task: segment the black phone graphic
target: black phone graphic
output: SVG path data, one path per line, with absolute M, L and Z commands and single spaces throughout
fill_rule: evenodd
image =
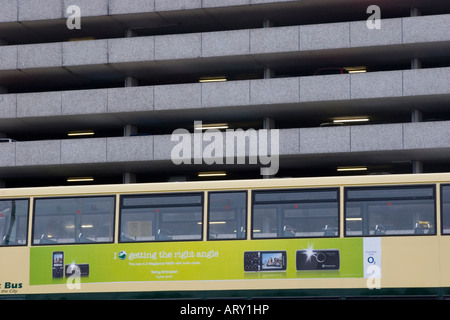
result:
M 296 253 L 296 267 L 297 271 L 316 271 L 335 270 L 339 270 L 340 266 L 340 257 L 339 250 L 335 249 L 329 249 L 325 250 L 298 250 Z
M 52 277 L 55 278 L 62 278 L 64 275 L 64 252 L 60 251 L 56 251 L 58 252 L 53 252 L 52 263 Z
M 76 274 L 81 277 L 88 277 L 89 275 L 89 264 L 71 264 L 69 265 L 65 265 L 65 277 L 69 277 Z
M 286 271 L 286 251 L 249 251 L 244 253 L 244 271 Z

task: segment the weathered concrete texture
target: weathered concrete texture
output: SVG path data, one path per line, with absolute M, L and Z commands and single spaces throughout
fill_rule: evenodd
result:
M 295 26 L 291 27 L 266 28 L 250 30 L 250 54 L 259 54 L 266 53 L 299 51 L 300 47 L 299 40 L 299 26 Z
M 17 117 L 21 118 L 32 117 L 54 116 L 61 115 L 62 96 L 62 92 L 44 92 L 38 93 L 17 94 Z
M 238 30 L 234 31 L 226 31 L 218 32 L 202 33 L 202 57 L 225 56 L 242 55 L 249 54 L 250 50 L 250 30 Z
M 15 165 L 18 166 L 49 165 L 56 164 L 60 164 L 61 160 L 61 142 L 58 140 L 46 140 L 44 141 L 16 142 L 16 160 Z
M 63 4 L 61 0 L 41 0 L 37 1 L 23 0 L 18 0 L 18 21 L 46 20 L 53 19 L 59 19 L 63 17 Z
M 107 155 L 106 153 L 107 162 L 124 162 L 132 160 L 133 161 L 146 161 L 153 160 L 153 136 L 143 136 L 141 137 L 127 137 L 107 138 Z
M 51 43 L 47 44 L 41 44 L 23 45 L 17 46 L 18 50 L 18 68 L 21 69 L 35 68 L 56 67 L 60 67 L 62 64 L 62 43 Z
M 323 128 L 306 128 L 300 129 L 300 154 L 321 153 L 350 152 L 350 127 L 325 127 Z
M 345 48 L 350 47 L 350 24 L 347 22 L 343 23 L 336 23 L 300 26 L 300 48 L 302 51 L 309 50 L 314 50 L 338 48 Z
M 155 110 L 179 109 L 194 108 L 201 108 L 201 86 L 200 82 L 195 84 L 168 85 L 160 86 L 156 86 L 154 89 L 154 102 Z
M 106 162 L 106 138 L 96 138 L 94 139 L 73 139 L 61 140 L 61 163 L 64 164 L 89 163 L 102 163 Z
M 385 125 L 373 125 L 355 126 L 351 126 L 351 135 L 350 139 L 351 143 L 351 152 L 370 151 L 393 150 L 401 150 L 403 147 L 403 128 L 402 124 L 387 124 Z
M 250 83 L 250 103 L 256 105 L 260 104 L 283 103 L 295 103 L 300 101 L 299 97 L 300 87 L 299 83 L 300 79 L 298 78 L 282 78 L 278 79 L 252 80 Z
M 212 83 L 202 83 L 202 102 L 201 104 L 203 108 L 215 107 L 232 106 L 249 105 L 250 101 L 250 81 L 233 81 L 229 82 L 220 83 L 222 82 Z
M 64 42 L 63 45 L 63 66 L 81 66 L 93 64 L 105 64 L 106 61 L 108 61 L 108 40 L 94 40 L 90 41 Z
M 403 43 L 418 43 L 423 42 L 446 41 L 450 40 L 450 15 L 444 15 L 422 16 L 407 18 L 403 18 Z

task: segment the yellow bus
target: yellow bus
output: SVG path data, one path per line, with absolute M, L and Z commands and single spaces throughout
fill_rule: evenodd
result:
M 244 298 L 337 298 L 342 299 L 365 298 L 429 298 L 444 299 L 450 296 L 450 220 L 450 173 L 422 174 L 214 181 L 7 189 L 0 189 L 0 298 L 40 299 L 101 298 L 147 298 L 151 299 L 235 297 Z

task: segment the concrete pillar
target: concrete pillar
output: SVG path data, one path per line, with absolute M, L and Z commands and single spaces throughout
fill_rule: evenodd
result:
M 423 172 L 423 165 L 422 161 L 417 160 L 413 160 L 412 165 L 412 170 L 414 174 L 424 173 Z
M 411 69 L 420 69 L 422 68 L 422 64 L 420 59 L 416 58 L 412 58 L 411 61 Z
M 127 184 L 136 183 L 136 174 L 128 172 L 124 172 L 123 175 L 123 184 Z
M 263 122 L 263 129 L 266 129 L 270 130 L 271 129 L 275 129 L 275 122 L 273 118 L 268 117 L 264 117 Z
M 270 68 L 266 68 L 268 67 L 264 68 L 264 79 L 269 79 L 274 77 L 274 71 Z M 274 26 L 274 22 L 269 19 L 265 18 L 263 21 L 263 28 L 269 28 Z
M 127 123 L 124 127 L 124 136 L 131 136 L 137 134 L 138 130 L 136 126 L 128 124 Z
M 131 29 L 127 29 L 125 32 L 125 37 L 132 37 L 137 36 L 137 34 L 135 30 Z
M 410 10 L 410 16 L 413 17 L 417 16 L 421 16 L 421 13 L 419 9 L 414 7 L 413 6 Z
M 417 109 L 413 109 L 411 113 L 411 122 L 421 122 L 422 120 L 422 111 L 421 111 Z
M 131 87 L 138 86 L 139 84 L 139 83 L 138 79 L 131 77 L 127 76 L 125 79 L 125 81 L 124 86 L 127 87 Z
M 274 25 L 273 21 L 267 18 L 264 18 L 263 23 L 263 27 L 265 28 L 274 27 Z
M 275 120 L 272 118 L 266 116 L 263 120 L 263 129 L 272 130 L 270 129 L 275 129 Z M 273 176 L 269 175 L 263 175 L 263 179 L 269 179 Z
M 264 68 L 264 79 L 268 79 L 273 78 L 275 73 L 274 73 L 273 69 L 269 68 L 265 67 L 267 68 Z

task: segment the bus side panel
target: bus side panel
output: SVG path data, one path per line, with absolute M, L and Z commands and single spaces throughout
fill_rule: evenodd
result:
M 26 294 L 29 290 L 29 265 L 30 261 L 29 257 L 30 249 L 29 247 L 1 247 L 0 270 L 0 295 L 5 295 Z
M 440 257 L 439 242 L 439 237 L 435 236 L 409 236 L 405 237 L 388 237 L 382 238 L 383 253 L 382 260 L 382 267 L 381 288 L 393 288 L 397 287 L 401 288 L 414 287 L 418 288 L 431 287 L 440 287 L 440 270 L 438 261 Z M 449 262 L 446 266 L 450 266 Z

